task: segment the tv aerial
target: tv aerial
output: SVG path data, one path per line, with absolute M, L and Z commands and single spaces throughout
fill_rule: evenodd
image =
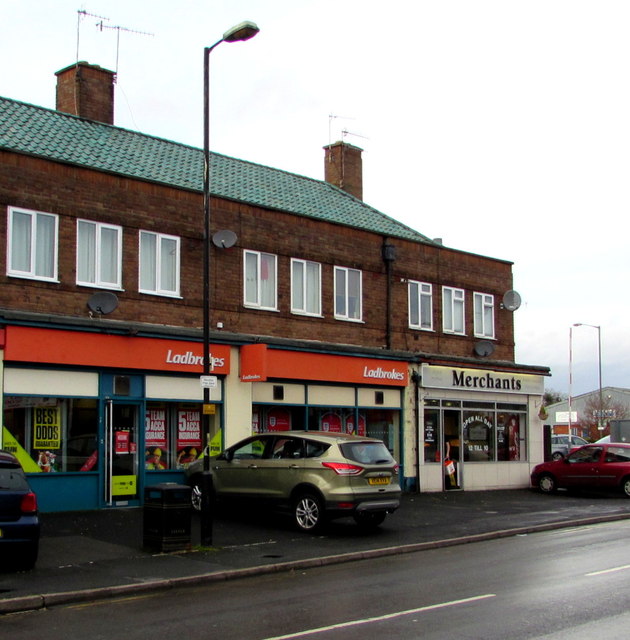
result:
M 502 301 L 502 308 L 512 312 L 518 309 L 521 305 L 521 296 L 517 291 L 513 290 L 509 290 L 504 293 Z
M 99 316 L 106 315 L 114 311 L 118 305 L 118 299 L 116 295 L 110 292 L 99 292 L 92 295 L 87 301 L 87 305 L 91 312 L 99 314 Z

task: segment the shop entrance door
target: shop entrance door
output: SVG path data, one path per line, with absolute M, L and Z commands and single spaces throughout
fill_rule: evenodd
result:
M 105 409 L 105 449 L 104 500 L 107 506 L 125 506 L 137 503 L 139 497 L 138 452 L 140 403 L 122 402 L 107 399 Z
M 455 490 L 463 488 L 462 455 L 461 412 L 458 410 L 453 410 L 445 409 L 443 412 L 443 445 L 444 465 L 443 474 L 445 490 Z

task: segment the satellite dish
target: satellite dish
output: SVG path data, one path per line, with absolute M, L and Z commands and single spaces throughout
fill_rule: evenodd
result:
M 521 297 L 519 293 L 514 290 L 509 290 L 504 294 L 502 303 L 504 308 L 510 311 L 514 311 L 518 309 L 521 305 Z
M 494 352 L 495 346 L 492 342 L 485 340 L 477 342 L 474 346 L 474 350 L 476 354 L 481 357 L 486 357 L 490 356 Z
M 93 312 L 103 315 L 109 314 L 117 308 L 118 304 L 118 298 L 114 293 L 108 292 L 100 292 L 93 295 L 88 299 L 87 306 Z
M 212 240 L 213 244 L 219 248 L 229 248 L 235 245 L 237 238 L 237 234 L 230 230 L 221 230 L 212 235 Z

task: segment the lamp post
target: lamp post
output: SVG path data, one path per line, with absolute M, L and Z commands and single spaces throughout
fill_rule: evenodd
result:
M 582 323 L 575 323 L 572 325 L 576 327 L 585 326 L 597 329 L 598 333 L 598 366 L 599 388 L 599 407 L 598 428 L 599 432 L 603 430 L 602 422 L 603 416 L 603 405 L 602 382 L 602 367 L 601 344 L 601 326 Z
M 223 42 L 233 42 L 249 40 L 257 34 L 259 29 L 255 23 L 246 21 L 236 25 L 224 33 L 222 38 L 213 45 L 204 49 L 204 108 L 203 112 L 204 148 L 203 202 L 204 210 L 203 260 L 203 377 L 209 376 L 212 369 L 210 350 L 210 198 L 210 175 L 209 120 L 209 64 L 210 52 Z M 204 458 L 204 471 L 209 472 L 210 422 L 209 418 L 210 390 L 204 383 L 203 391 L 202 432 L 208 450 Z M 209 524 L 209 491 L 204 491 L 204 506 L 203 511 L 207 517 L 202 517 L 202 523 L 201 532 L 202 544 L 211 544 L 211 528 Z M 209 474 L 205 473 L 206 477 L 209 483 Z

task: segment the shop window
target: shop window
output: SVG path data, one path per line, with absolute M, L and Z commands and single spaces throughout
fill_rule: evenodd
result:
M 201 455 L 203 434 L 202 433 L 201 406 L 196 403 L 183 403 L 147 402 L 145 419 L 145 469 L 156 471 L 175 469 L 184 469 Z M 218 427 L 218 415 L 214 414 L 211 424 L 211 455 L 219 453 L 221 449 L 221 433 Z
M 494 412 L 475 411 L 471 412 L 467 411 L 463 413 L 463 425 L 462 423 L 464 446 L 464 461 L 494 461 Z
M 254 433 L 295 430 L 305 430 L 304 415 L 305 411 L 304 407 L 285 405 L 279 406 L 255 404 L 252 408 L 252 432 Z
M 122 245 L 122 228 L 117 226 L 83 220 L 77 220 L 77 284 L 97 287 L 121 289 L 122 284 L 121 267 Z
M 274 385 L 273 388 L 273 399 L 278 401 L 283 400 L 284 400 L 284 386 L 282 385 Z
M 362 318 L 362 274 L 359 270 L 340 267 L 334 267 L 334 276 L 335 318 L 345 320 L 360 321 Z
M 424 462 L 441 462 L 440 449 L 440 414 L 438 410 L 431 409 L 424 412 Z
M 178 237 L 145 231 L 141 231 L 139 239 L 139 292 L 168 296 L 179 296 L 180 243 L 180 239 Z
M 495 338 L 494 313 L 494 296 L 487 294 L 474 292 L 474 334 L 476 337 Z
M 98 448 L 98 418 L 97 401 L 93 399 L 66 399 L 18 396 L 5 396 L 4 409 L 3 446 L 18 457 L 25 471 L 30 472 L 55 473 L 60 472 L 88 472 L 97 471 L 99 467 Z
M 456 289 L 449 287 L 443 287 L 443 328 L 444 332 L 448 333 L 465 334 L 464 294 L 464 290 L 460 289 Z
M 433 330 L 433 302 L 432 285 L 428 283 L 409 281 L 408 286 L 409 320 L 409 324 L 410 328 L 426 330 Z
M 497 459 L 500 461 L 525 461 L 527 457 L 525 434 L 526 435 L 527 414 L 514 412 L 499 412 L 497 415 Z
M 244 302 L 245 306 L 271 310 L 277 310 L 277 257 L 272 254 L 249 251 L 244 251 Z
M 293 259 L 291 261 L 291 309 L 293 313 L 321 316 L 321 265 L 315 262 Z
M 8 234 L 9 238 L 7 268 L 7 275 L 34 279 L 53 281 L 57 281 L 58 221 L 58 216 L 51 214 L 8 207 Z

